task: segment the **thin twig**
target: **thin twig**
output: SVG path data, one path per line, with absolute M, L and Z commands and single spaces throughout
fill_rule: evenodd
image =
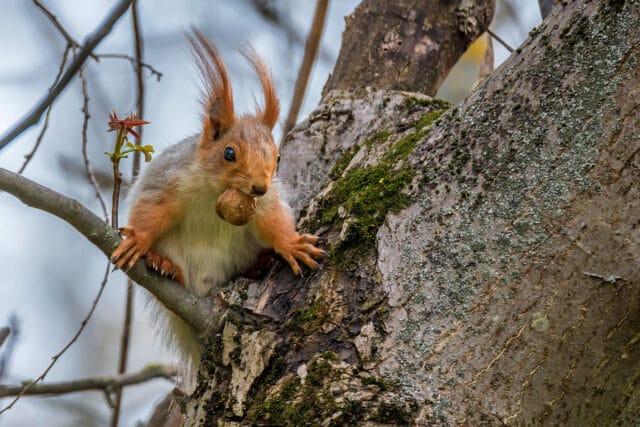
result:
M 163 73 L 159 71 L 149 64 L 138 60 L 136 58 L 126 54 L 108 53 L 99 53 L 94 56 L 98 59 L 121 59 L 129 61 L 136 70 L 139 68 L 145 68 L 149 70 L 151 74 L 155 76 L 157 81 L 160 81 L 163 76 Z
M 112 194 L 112 206 L 111 227 L 115 230 L 119 229 L 118 220 L 118 213 L 119 207 L 118 207 L 120 191 L 122 183 L 122 175 L 119 169 L 119 162 L 112 162 L 113 178 L 114 178 Z
M 137 95 L 137 110 L 136 114 L 139 119 L 142 119 L 144 114 L 144 97 L 143 60 L 143 50 L 144 48 L 140 28 L 140 21 L 137 6 L 137 0 L 131 4 L 132 27 L 134 39 L 135 58 L 133 63 L 136 71 Z M 134 294 L 133 282 L 129 279 L 127 282 L 127 288 L 125 306 L 125 312 L 120 349 L 118 369 L 118 374 L 124 374 L 126 370 L 133 314 Z M 115 394 L 115 400 L 111 423 L 111 427 L 117 427 L 119 419 L 123 391 L 123 387 L 117 387 Z M 141 152 L 135 151 L 133 156 L 132 175 L 132 182 L 136 178 L 139 173 L 141 160 Z M 141 145 L 143 130 L 143 126 L 138 126 L 137 132 L 139 136 L 136 141 L 136 145 Z
M 89 107 L 89 99 L 87 83 L 84 73 L 84 67 L 79 70 L 79 78 L 82 85 L 83 105 L 82 110 L 83 114 L 82 135 L 82 154 L 87 176 L 94 190 L 96 196 L 99 202 L 104 215 L 105 221 L 109 221 L 107 206 L 94 173 L 89 159 L 87 150 L 88 140 L 87 132 L 88 128 L 88 123 L 90 118 Z
M 486 30 L 488 34 L 506 48 L 510 53 L 514 52 L 514 49 L 509 45 L 501 38 L 490 29 L 488 27 Z
M 37 0 L 32 0 L 37 7 L 43 11 L 43 12 L 56 28 L 65 39 L 69 47 L 80 47 L 79 43 L 74 39 L 70 35 L 58 20 L 56 16 Z
M 120 348 L 118 370 L 118 374 L 123 376 L 126 371 L 129 345 L 133 310 L 133 297 L 134 295 L 133 284 L 131 280 L 127 280 L 127 288 L 125 308 L 125 315 L 121 339 Z M 111 422 L 111 427 L 117 427 L 119 418 L 123 391 L 122 387 L 117 387 L 115 390 L 115 399 L 113 403 L 113 410 Z
M 290 19 L 285 19 L 283 15 L 277 9 L 277 3 L 263 0 L 248 0 L 248 2 L 263 19 L 268 23 L 273 25 L 275 29 L 282 32 L 285 37 L 289 40 L 289 44 L 298 44 L 302 45 L 305 41 L 304 37 L 293 24 Z M 321 47 L 318 54 L 319 60 L 329 63 L 335 61 L 334 55 L 327 50 Z
M 83 47 L 58 82 L 20 121 L 4 134 L 0 140 L 0 149 L 11 142 L 26 130 L 38 123 L 48 107 L 53 103 L 70 82 L 91 54 L 93 50 L 111 30 L 115 23 L 126 11 L 133 0 L 121 0 L 111 11 L 96 30 L 86 38 Z
M 145 88 L 142 69 L 144 63 L 142 62 L 144 48 L 143 41 L 141 36 L 139 16 L 137 10 L 137 0 L 132 5 L 132 22 L 134 38 L 136 79 L 137 87 L 137 109 L 136 116 L 141 120 L 144 116 Z M 134 154 L 132 172 L 133 181 L 138 176 L 141 162 L 141 153 L 135 150 Z M 141 145 L 143 133 L 143 126 L 138 126 L 137 131 L 139 137 L 136 141 L 136 145 Z
M 316 7 L 312 24 L 308 38 L 306 42 L 304 54 L 294 89 L 294 93 L 287 118 L 283 128 L 282 141 L 295 124 L 305 95 L 310 74 L 317 56 L 318 49 L 323 31 L 329 0 L 317 0 Z
M 123 375 L 92 377 L 67 382 L 35 384 L 22 394 L 23 396 L 44 395 L 56 395 L 72 393 L 90 390 L 100 390 L 110 394 L 118 387 L 120 387 L 142 383 L 157 378 L 164 378 L 169 379 L 177 375 L 177 369 L 169 366 L 155 365 L 146 367 L 135 373 Z M 0 385 L 0 397 L 16 396 L 22 392 L 24 386 L 16 386 Z
M 144 113 L 144 97 L 143 60 L 143 50 L 144 48 L 140 28 L 140 22 L 137 8 L 138 2 L 134 1 L 131 6 L 132 26 L 134 41 L 135 58 L 133 63 L 136 71 L 137 95 L 137 109 L 136 116 L 142 120 Z M 131 326 L 133 316 L 134 294 L 133 282 L 129 279 L 127 282 L 127 288 L 125 304 L 125 312 L 120 349 L 118 369 L 118 374 L 124 374 L 126 371 L 129 346 L 130 342 Z M 121 386 L 116 389 L 114 407 L 111 423 L 111 427 L 117 427 L 119 419 L 123 390 Z M 139 173 L 141 160 L 141 152 L 135 151 L 133 156 L 132 175 L 133 182 Z M 138 126 L 137 132 L 139 136 L 136 141 L 135 145 L 141 145 L 141 141 L 143 132 L 143 126 Z
M 50 112 L 51 114 L 52 105 L 49 105 L 47 108 L 43 125 L 34 145 L 34 146 L 30 152 L 24 156 L 25 160 L 18 172 L 20 175 L 24 172 L 27 166 L 33 158 L 41 143 L 48 127 Z M 59 80 L 68 59 L 69 53 L 72 49 L 72 45 L 67 45 L 64 54 L 53 83 L 49 89 L 50 91 L 53 87 Z M 33 1 L 37 3 L 37 0 Z
M 80 335 L 83 331 L 94 312 L 98 302 L 102 294 L 108 280 L 110 269 L 110 263 L 107 263 L 106 269 L 97 295 L 93 302 L 91 307 L 87 315 L 82 322 L 78 330 L 68 343 L 64 346 L 62 350 L 52 357 L 52 360 L 42 374 L 33 381 L 23 386 L 19 393 L 17 393 L 13 401 L 1 410 L 0 413 L 1 414 L 11 409 L 20 398 L 27 393 L 30 388 L 37 383 L 43 380 L 59 359 L 77 340 Z

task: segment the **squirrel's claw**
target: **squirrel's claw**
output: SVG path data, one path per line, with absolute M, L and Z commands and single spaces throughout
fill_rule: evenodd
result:
M 145 238 L 138 233 L 137 234 L 133 227 L 126 226 L 119 229 L 119 233 L 125 238 L 113 252 L 110 258 L 118 269 L 130 270 L 134 266 L 138 259 L 146 253 L 149 245 Z
M 312 270 L 318 270 L 319 264 L 312 258 L 321 259 L 327 254 L 324 251 L 314 246 L 318 240 L 317 236 L 306 234 L 301 235 L 296 235 L 295 239 L 290 244 L 285 247 L 276 248 L 276 250 L 289 264 L 292 270 L 295 275 L 301 275 L 302 272 L 298 261 L 303 263 Z
M 127 266 L 127 270 L 130 269 L 141 255 L 138 250 L 136 243 L 133 239 L 127 239 L 122 241 L 119 247 L 112 253 L 111 260 L 115 264 L 118 269 L 123 269 L 123 267 Z
M 185 286 L 185 282 L 184 277 L 180 268 L 172 262 L 169 258 L 162 255 L 157 251 L 152 249 L 147 252 L 145 256 L 147 267 L 157 271 L 164 276 L 168 276 L 177 281 L 183 286 Z

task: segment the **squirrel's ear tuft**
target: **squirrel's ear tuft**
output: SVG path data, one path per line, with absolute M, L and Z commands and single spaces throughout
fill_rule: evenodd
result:
M 198 29 L 193 29 L 187 37 L 191 45 L 193 54 L 204 85 L 203 103 L 204 109 L 203 134 L 208 141 L 216 139 L 233 125 L 235 118 L 232 91 L 227 72 L 221 57 L 214 45 Z
M 248 52 L 243 54 L 252 64 L 260 80 L 265 100 L 265 104 L 264 108 L 258 111 L 258 117 L 262 123 L 272 129 L 274 128 L 278 118 L 280 109 L 279 104 L 270 70 L 264 61 L 255 51 L 251 46 L 248 46 Z

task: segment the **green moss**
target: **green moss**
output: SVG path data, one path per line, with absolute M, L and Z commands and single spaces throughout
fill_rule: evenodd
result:
M 426 127 L 432 125 L 447 109 L 439 109 L 441 110 L 436 110 L 423 114 L 418 121 L 415 126 L 416 130 L 421 130 Z
M 311 334 L 315 328 L 314 326 L 322 323 L 326 317 L 321 311 L 320 300 L 316 300 L 313 304 L 299 308 L 292 314 L 290 319 L 284 326 L 299 336 L 303 336 Z
M 369 148 L 373 147 L 375 145 L 379 145 L 385 143 L 388 139 L 391 134 L 388 130 L 384 130 L 375 133 L 365 141 L 365 145 Z
M 257 398 L 264 401 L 264 390 L 273 385 L 284 375 L 286 367 L 285 360 L 285 356 L 288 350 L 288 346 L 280 345 L 274 349 L 274 352 L 268 365 L 259 378 L 253 383 L 250 393 L 250 398 Z
M 340 178 L 350 163 L 353 158 L 357 153 L 360 149 L 360 145 L 355 145 L 346 151 L 336 162 L 331 170 L 329 174 L 330 178 L 335 180 Z
M 445 100 L 428 98 L 424 99 L 420 99 L 415 97 L 411 97 L 406 100 L 405 106 L 410 110 L 416 107 L 432 107 L 438 110 L 445 110 L 450 108 L 451 104 Z
M 361 377 L 360 379 L 363 385 L 374 385 L 380 388 L 381 391 L 386 391 L 391 390 L 397 388 L 397 384 L 392 381 L 386 379 L 381 377 L 371 376 L 366 377 Z
M 355 152 L 348 151 L 338 160 L 331 175 L 336 180 L 333 188 L 320 203 L 321 208 L 315 222 L 316 227 L 324 226 L 335 232 L 342 232 L 343 240 L 330 251 L 330 259 L 337 261 L 351 259 L 347 254 L 354 248 L 369 250 L 375 249 L 375 238 L 379 227 L 383 224 L 388 213 L 396 213 L 408 205 L 409 195 L 403 192 L 415 175 L 415 170 L 404 164 L 404 160 L 413 152 L 418 142 L 426 137 L 431 125 L 445 110 L 438 110 L 425 113 L 415 122 L 414 131 L 389 146 L 377 164 L 360 168 L 354 168 L 344 173 L 345 169 L 359 148 L 355 148 Z M 383 130 L 370 138 L 371 144 L 378 143 L 389 138 L 389 132 Z
M 248 418 L 253 422 L 263 419 L 267 420 L 269 425 L 289 426 L 302 425 L 308 424 L 296 424 L 301 421 L 299 412 L 296 408 L 296 405 L 290 402 L 296 395 L 302 383 L 298 377 L 294 377 L 286 382 L 282 387 L 279 393 L 275 396 L 254 407 L 250 412 Z
M 249 413 L 249 418 L 252 423 L 283 426 L 318 426 L 322 420 L 330 417 L 343 408 L 338 405 L 330 392 L 329 388 L 341 371 L 332 366 L 329 360 L 320 355 L 308 364 L 308 372 L 303 384 L 298 377 L 288 380 L 281 388 L 278 394 L 255 406 Z M 352 416 L 356 408 L 352 405 L 344 405 L 348 410 L 347 415 Z M 333 353 L 322 353 L 330 355 L 330 361 L 338 357 Z M 336 425 L 342 425 L 339 421 Z
M 305 379 L 305 386 L 316 387 L 320 387 L 326 381 L 331 381 L 338 374 L 329 361 L 320 356 L 309 364 L 307 376 Z M 331 359 L 336 358 L 335 354 L 331 352 Z

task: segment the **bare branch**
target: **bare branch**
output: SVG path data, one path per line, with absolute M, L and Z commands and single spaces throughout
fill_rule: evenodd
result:
M 22 174 L 34 156 L 40 145 L 48 127 L 50 113 L 51 111 L 52 105 L 49 105 L 46 110 L 44 122 L 40 132 L 32 149 L 29 153 L 25 155 L 25 160 L 18 173 Z M 55 84 L 59 81 L 69 56 L 69 52 L 73 49 L 69 44 L 65 50 L 65 51 L 56 76 L 55 77 L 52 86 L 48 89 L 51 90 Z
M 317 57 L 318 50 L 324 26 L 329 0 L 317 0 L 316 7 L 312 24 L 308 38 L 306 42 L 304 54 L 294 89 L 294 93 L 287 118 L 283 128 L 283 139 L 295 124 L 305 95 L 308 82 L 313 65 Z
M 491 37 L 487 35 L 486 40 L 487 47 L 484 55 L 482 63 L 480 64 L 477 81 L 474 86 L 478 84 L 492 72 L 494 68 L 494 55 L 493 42 Z
M 17 401 L 31 389 L 37 383 L 43 380 L 59 359 L 76 341 L 88 323 L 94 311 L 106 285 L 109 276 L 110 264 L 108 263 L 97 295 L 93 302 L 91 307 L 87 315 L 82 321 L 80 326 L 75 334 L 63 348 L 63 349 L 51 358 L 52 359 L 50 363 L 43 373 L 33 381 L 21 387 L 21 390 L 15 394 L 15 399 L 0 411 L 0 415 L 13 407 Z
M 96 196 L 99 202 L 104 215 L 105 221 L 109 222 L 109 219 L 107 207 L 91 165 L 87 151 L 88 139 L 87 134 L 88 126 L 88 122 L 90 118 L 89 107 L 89 100 L 87 82 L 84 73 L 84 67 L 79 70 L 79 78 L 82 84 L 83 106 L 82 110 L 83 114 L 82 135 L 82 154 L 86 172 L 89 180 L 94 190 Z
M 136 114 L 139 119 L 143 119 L 144 115 L 145 88 L 142 70 L 143 66 L 143 61 L 142 63 L 144 46 L 140 30 L 140 22 L 137 9 L 137 0 L 132 5 L 132 23 L 134 39 L 135 58 L 134 65 L 136 73 L 137 93 L 137 109 Z M 133 180 L 137 177 L 140 169 L 141 157 L 141 153 L 135 150 L 134 154 L 132 172 Z M 138 126 L 137 131 L 139 137 L 136 141 L 136 145 L 141 145 L 142 136 L 144 130 L 142 126 Z
M 500 37 L 489 28 L 487 28 L 486 31 L 489 35 L 497 41 L 511 53 L 514 52 L 514 49 Z
M 151 74 L 155 76 L 157 81 L 160 81 L 163 76 L 163 73 L 159 71 L 149 64 L 140 61 L 134 57 L 126 54 L 106 53 L 95 54 L 96 59 L 100 59 L 104 58 L 111 59 L 121 59 L 129 61 L 136 70 L 140 67 L 145 68 L 149 70 Z
M 56 28 L 65 39 L 69 47 L 75 48 L 76 47 L 80 47 L 79 43 L 73 38 L 70 35 L 58 20 L 57 17 L 42 4 L 41 4 L 39 0 L 33 0 L 33 2 L 39 9 L 43 11 L 43 12 Z
M 301 45 L 305 42 L 304 35 L 300 33 L 296 27 L 277 10 L 276 2 L 270 2 L 267 0 L 246 0 L 266 22 L 273 25 L 277 30 L 282 32 L 288 40 L 292 43 Z M 328 62 L 333 62 L 335 59 L 333 55 L 327 50 L 320 47 L 318 55 L 321 61 Z
M 131 385 L 142 383 L 157 378 L 164 378 L 169 379 L 177 375 L 177 369 L 173 367 L 169 367 L 160 365 L 152 365 L 144 368 L 138 372 L 124 375 L 93 377 L 67 382 L 40 384 L 35 384 L 22 394 L 25 395 L 56 395 L 72 393 L 90 390 L 101 390 L 107 393 L 112 393 L 116 388 Z M 0 385 L 0 398 L 19 395 L 25 386 L 14 386 Z
M 7 145 L 26 130 L 37 123 L 50 105 L 56 100 L 82 66 L 93 50 L 111 30 L 115 23 L 126 11 L 133 0 L 120 0 L 96 30 L 86 38 L 84 45 L 58 82 L 32 109 L 28 114 L 24 117 L 11 129 L 6 132 L 0 140 L 0 149 Z
M 29 206 L 48 212 L 62 219 L 71 225 L 106 255 L 110 256 L 112 252 L 119 244 L 121 239 L 110 226 L 76 200 L 63 195 L 13 172 L 0 168 L 0 190 L 5 191 L 13 195 Z M 229 313 L 225 312 L 223 307 L 218 306 L 214 307 L 208 299 L 198 297 L 182 287 L 178 283 L 160 275 L 148 270 L 143 260 L 139 260 L 133 268 L 126 273 L 130 278 L 153 294 L 157 299 L 193 328 L 197 334 L 203 334 L 211 330 L 215 330 Z
M 134 66 L 136 71 L 137 93 L 137 110 L 136 114 L 138 118 L 142 118 L 144 113 L 144 82 L 142 70 L 143 44 L 140 32 L 140 23 L 137 6 L 137 1 L 134 1 L 131 6 L 132 23 L 134 40 L 135 58 Z M 118 374 L 124 374 L 126 371 L 131 329 L 131 325 L 133 314 L 134 295 L 133 282 L 128 279 L 125 306 L 125 314 L 120 349 L 118 367 Z M 123 391 L 123 387 L 116 387 L 114 407 L 111 423 L 112 427 L 117 427 L 119 419 Z M 132 176 L 134 180 L 139 173 L 141 160 L 141 153 L 138 151 L 134 151 L 132 170 Z M 139 126 L 137 131 L 139 136 L 136 141 L 136 145 L 141 145 L 143 130 L 143 126 Z

